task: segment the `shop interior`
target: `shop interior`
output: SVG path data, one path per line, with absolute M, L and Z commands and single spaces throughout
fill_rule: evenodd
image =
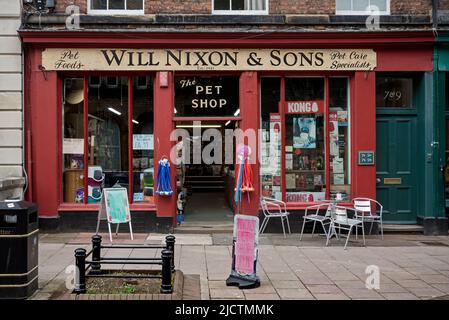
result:
M 176 129 L 184 130 L 183 139 L 179 139 L 177 150 L 180 161 L 177 166 L 177 183 L 178 195 L 183 192 L 185 199 L 185 223 L 200 223 L 207 224 L 228 222 L 232 221 L 234 210 L 234 191 L 235 177 L 234 154 L 235 139 L 232 139 L 232 146 L 225 147 L 225 130 L 234 129 L 238 126 L 238 121 L 228 120 L 226 121 L 180 121 L 176 123 Z

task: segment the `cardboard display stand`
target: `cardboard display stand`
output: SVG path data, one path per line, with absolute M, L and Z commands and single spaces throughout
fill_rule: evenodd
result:
M 100 209 L 98 215 L 97 225 L 96 232 L 98 234 L 101 219 L 102 220 L 107 220 L 109 232 L 110 240 L 112 244 L 111 224 L 117 224 L 116 231 L 117 236 L 120 224 L 124 223 L 128 223 L 129 225 L 131 239 L 133 240 L 133 235 L 131 221 L 131 217 L 128 199 L 128 193 L 126 188 L 104 188 L 102 193 Z
M 242 289 L 256 288 L 260 286 L 260 281 L 256 274 L 256 269 L 258 253 L 259 229 L 259 218 L 257 217 L 237 214 L 234 218 L 233 251 L 232 269 L 231 274 L 226 281 L 226 286 L 237 286 Z

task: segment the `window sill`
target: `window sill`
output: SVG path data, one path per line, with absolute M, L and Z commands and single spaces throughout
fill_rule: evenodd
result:
M 315 206 L 315 205 L 324 204 L 323 202 L 305 202 L 303 203 L 286 203 L 287 210 L 304 210 L 308 207 Z M 338 206 L 342 206 L 351 208 L 353 207 L 352 203 L 348 202 L 342 202 L 337 204 Z M 258 210 L 262 210 L 261 206 Z
M 60 212 L 68 211 L 75 212 L 95 211 L 99 211 L 101 205 L 97 204 L 80 204 L 64 203 L 59 205 L 58 210 Z M 153 203 L 132 203 L 134 204 L 130 204 L 130 210 L 133 211 L 157 211 L 157 206 Z
M 88 13 L 90 15 L 128 15 L 132 16 L 145 15 L 145 14 L 144 10 L 88 10 L 87 14 Z

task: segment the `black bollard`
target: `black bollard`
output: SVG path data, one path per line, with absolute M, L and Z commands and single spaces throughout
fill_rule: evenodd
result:
M 79 248 L 75 250 L 75 254 L 76 272 L 75 277 L 74 292 L 78 294 L 85 293 L 86 291 L 86 281 L 85 272 L 86 268 L 85 264 L 86 258 L 86 250 L 82 248 Z
M 91 267 L 92 271 L 90 272 L 97 274 L 101 272 L 101 262 L 100 264 L 101 258 L 101 249 L 102 237 L 99 235 L 96 235 L 92 236 L 92 262 Z
M 168 250 L 162 250 L 161 254 L 162 262 L 162 281 L 160 293 L 168 294 L 173 292 L 171 266 L 172 252 Z
M 175 246 L 175 236 L 171 235 L 169 235 L 165 237 L 166 243 L 166 249 L 172 252 L 171 265 L 171 271 L 174 272 L 175 270 L 174 256 Z

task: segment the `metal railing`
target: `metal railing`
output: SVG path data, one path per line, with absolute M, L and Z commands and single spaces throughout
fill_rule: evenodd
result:
M 152 278 L 161 279 L 161 287 L 160 292 L 168 294 L 173 292 L 172 277 L 172 273 L 175 271 L 174 260 L 175 238 L 172 234 L 165 237 L 165 246 L 149 245 L 132 246 L 130 245 L 116 245 L 102 246 L 102 238 L 99 234 L 92 237 L 92 249 L 88 252 L 83 248 L 77 248 L 75 251 L 75 259 L 77 274 L 75 278 L 74 293 L 81 294 L 87 292 L 86 281 L 87 278 L 113 278 L 150 279 Z M 161 275 L 116 275 L 102 274 L 101 266 L 104 264 L 142 265 L 161 265 Z M 162 249 L 161 254 L 161 258 L 145 258 L 101 257 L 101 249 Z M 91 256 L 91 260 L 86 259 Z

